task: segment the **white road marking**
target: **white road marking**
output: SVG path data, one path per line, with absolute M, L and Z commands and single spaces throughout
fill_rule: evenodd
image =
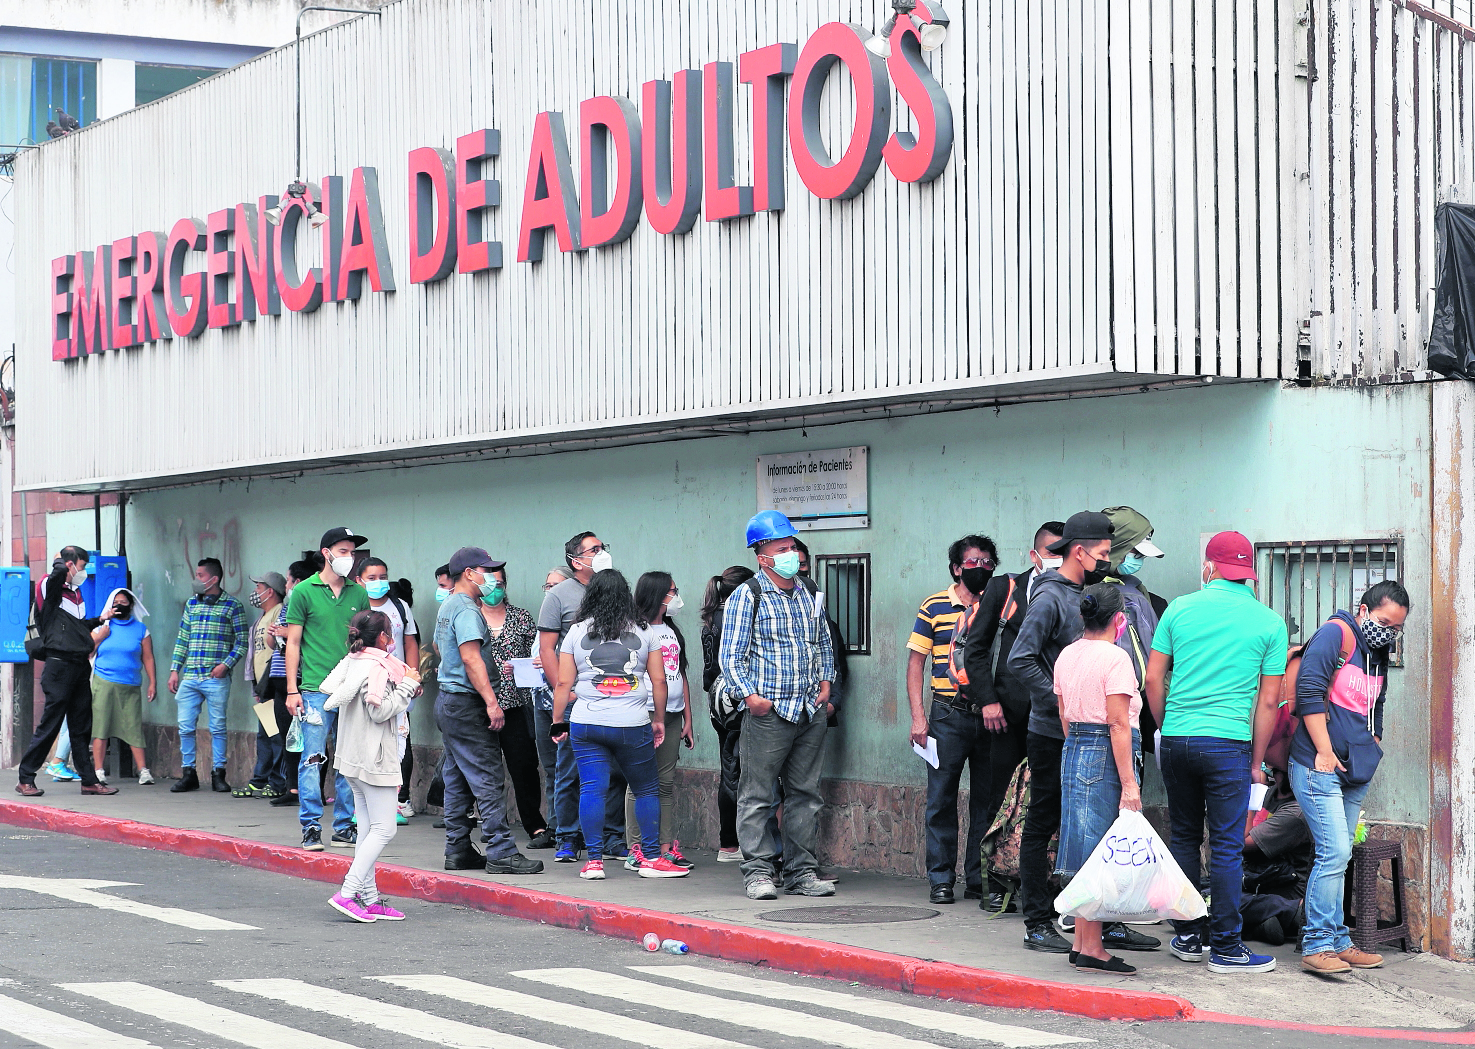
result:
M 600 1034 L 662 1049 L 753 1049 L 745 1044 L 701 1033 L 663 1026 L 638 1019 L 523 994 L 499 987 L 493 987 L 448 976 L 408 975 L 378 977 L 374 979 L 424 993 L 441 995 L 464 1003 L 481 1006 L 583 1031 L 595 1031 Z
M 583 968 L 512 971 L 512 976 L 662 1009 L 690 1014 L 755 1029 L 804 1038 L 850 1049 L 939 1049 L 936 1043 L 914 1040 L 825 1017 L 743 1001 L 731 1000 Z
M 257 927 L 233 922 L 208 915 L 171 907 L 161 907 L 112 896 L 94 890 L 102 888 L 129 886 L 135 883 L 82 879 L 46 878 L 0 875 L 0 889 L 16 889 L 30 891 L 93 907 L 131 914 L 198 931 L 255 931 Z
M 114 1005 L 199 1031 L 214 1038 L 258 1049 L 357 1049 L 349 1044 L 135 982 L 107 982 L 100 983 L 61 984 L 62 989 L 102 1000 Z
M 297 1007 L 329 1014 L 339 1019 L 372 1025 L 377 1028 L 455 1049 L 553 1049 L 544 1043 L 447 1019 L 420 1011 L 326 988 L 296 980 L 268 978 L 262 979 L 214 981 L 217 986 L 244 993 L 258 995 Z
M 689 966 L 628 966 L 633 970 L 660 980 L 677 980 L 717 990 L 742 993 L 770 999 L 800 1002 L 893 1021 L 937 1031 L 947 1032 L 1020 1049 L 1088 1042 L 1093 1040 L 1038 1031 L 1027 1028 L 996 1023 L 972 1017 L 899 1003 L 880 1001 L 814 986 L 788 984 Z
M 0 1030 L 16 1035 L 49 1049 L 77 1049 L 84 1046 L 88 1049 L 160 1049 L 152 1043 L 128 1036 L 114 1033 L 79 1020 L 46 1010 L 16 999 L 0 995 Z

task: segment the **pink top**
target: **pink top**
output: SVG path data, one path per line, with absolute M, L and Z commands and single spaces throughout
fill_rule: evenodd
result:
M 1143 703 L 1130 657 L 1113 642 L 1083 638 L 1066 647 L 1060 654 L 1054 667 L 1054 691 L 1058 696 L 1061 715 L 1067 723 L 1107 724 L 1106 696 L 1114 694 L 1129 695 L 1130 727 L 1139 728 L 1139 714 Z

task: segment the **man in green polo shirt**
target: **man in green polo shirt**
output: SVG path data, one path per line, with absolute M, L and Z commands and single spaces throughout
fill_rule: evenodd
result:
M 322 808 L 320 767 L 326 759 L 326 746 L 335 729 L 337 712 L 322 709 L 328 697 L 319 690 L 323 681 L 347 654 L 348 624 L 354 614 L 369 607 L 369 598 L 363 586 L 349 581 L 356 549 L 368 541 L 345 526 L 326 531 L 320 544 L 324 568 L 292 589 L 286 612 L 287 638 L 284 656 L 288 686 L 286 705 L 293 715 L 301 716 L 303 745 L 298 773 L 299 817 L 303 828 L 302 848 L 322 852 L 321 824 Z M 341 774 L 336 774 L 332 840 L 333 846 L 347 848 L 356 845 L 352 789 Z
M 1154 632 L 1146 679 L 1146 698 L 1162 729 L 1159 751 L 1171 822 L 1170 852 L 1192 884 L 1199 885 L 1201 848 L 1206 820 L 1210 842 L 1210 912 L 1207 919 L 1176 923 L 1170 951 L 1182 961 L 1197 962 L 1208 956 L 1208 970 L 1217 973 L 1267 972 L 1275 968 L 1275 958 L 1250 952 L 1241 939 L 1242 846 L 1251 777 L 1253 713 L 1261 697 L 1277 695 L 1286 667 L 1287 631 L 1281 617 L 1259 602 L 1250 584 L 1256 581 L 1253 544 L 1238 532 L 1222 532 L 1208 542 L 1202 569 L 1203 590 L 1172 601 Z

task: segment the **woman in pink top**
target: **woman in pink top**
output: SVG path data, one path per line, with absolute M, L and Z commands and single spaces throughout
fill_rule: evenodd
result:
M 1101 582 L 1085 588 L 1079 604 L 1085 630 L 1082 638 L 1062 650 L 1054 669 L 1054 686 L 1066 739 L 1061 761 L 1062 814 L 1055 874 L 1072 878 L 1103 839 L 1121 810 L 1141 811 L 1138 768 L 1141 746 L 1138 724 L 1142 701 L 1131 659 L 1115 642 L 1125 625 L 1124 600 L 1117 586 Z M 1103 949 L 1101 922 L 1077 918 L 1071 962 L 1077 970 L 1129 974 L 1137 970 Z

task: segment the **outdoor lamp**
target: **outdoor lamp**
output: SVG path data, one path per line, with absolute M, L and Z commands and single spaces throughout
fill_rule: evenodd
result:
M 327 221 L 327 217 L 315 204 L 312 200 L 306 199 L 310 190 L 315 198 L 318 194 L 317 188 L 298 180 L 289 184 L 281 201 L 264 213 L 270 225 L 280 225 L 285 205 L 292 199 L 303 200 L 311 229 L 319 228 Z
M 904 15 L 914 22 L 922 50 L 935 51 L 942 46 L 947 36 L 949 19 L 936 3 L 929 3 L 931 21 L 923 22 L 915 16 L 916 0 L 892 0 L 893 13 L 885 23 L 880 33 L 866 42 L 866 48 L 878 57 L 888 58 L 892 51 L 890 40 L 899 18 Z

